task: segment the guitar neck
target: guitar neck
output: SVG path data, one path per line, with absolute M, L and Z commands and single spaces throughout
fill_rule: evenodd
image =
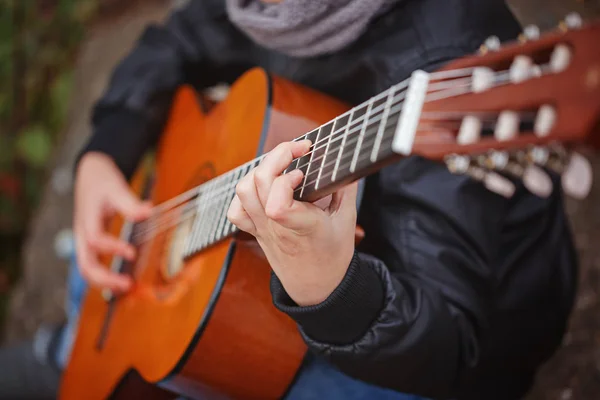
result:
M 402 117 L 407 115 L 401 112 L 404 102 L 410 101 L 411 89 L 406 90 L 409 79 L 387 90 L 321 126 L 294 140 L 298 141 L 309 139 L 312 144 L 307 154 L 294 160 L 284 173 L 297 169 L 302 170 L 304 178 L 294 193 L 295 199 L 301 201 L 315 201 L 332 193 L 341 187 L 370 174 L 380 168 L 397 160 L 400 156 L 394 148 L 398 146 L 398 131 L 403 125 Z M 185 248 L 185 256 L 188 257 L 236 232 L 237 228 L 227 219 L 227 211 L 235 193 L 235 186 L 242 178 L 261 162 L 263 155 L 202 185 L 199 191 L 196 219 Z M 218 211 L 214 212 L 216 202 Z

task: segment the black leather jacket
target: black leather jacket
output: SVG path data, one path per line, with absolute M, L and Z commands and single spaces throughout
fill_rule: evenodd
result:
M 322 304 L 307 308 L 295 306 L 274 276 L 271 287 L 275 305 L 295 319 L 309 347 L 349 375 L 386 387 L 430 397 L 448 399 L 506 400 L 521 398 L 529 388 L 537 367 L 559 347 L 574 298 L 577 263 L 560 190 L 547 199 L 536 198 L 520 186 L 510 201 L 485 190 L 482 185 L 464 177 L 451 175 L 443 166 L 414 156 L 384 169 L 368 178 L 358 220 L 367 232 L 340 287 Z M 174 13 L 164 26 L 150 26 L 114 73 L 108 89 L 93 111 L 94 134 L 84 151 L 102 151 L 112 156 L 126 176 L 130 176 L 144 152 L 157 141 L 174 90 L 184 82 L 201 89 L 220 81 L 231 82 L 251 66 L 259 65 L 274 73 L 353 103 L 361 102 L 407 77 L 415 68 L 434 69 L 448 61 L 474 51 L 489 35 L 496 34 L 503 40 L 515 39 L 521 28 L 501 0 L 406 0 L 375 21 L 361 39 L 335 54 L 308 59 L 293 58 L 256 46 L 227 20 L 223 0 L 197 0 Z

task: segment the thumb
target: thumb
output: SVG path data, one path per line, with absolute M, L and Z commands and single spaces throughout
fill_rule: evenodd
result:
M 118 186 L 110 196 L 109 194 L 109 202 L 112 208 L 113 208 L 127 219 L 134 221 L 139 221 L 148 218 L 152 212 L 152 204 L 148 201 L 142 201 L 137 196 L 127 185 L 118 185 Z
M 331 203 L 330 203 L 328 211 L 331 214 L 335 213 L 339 213 L 344 214 L 348 212 L 352 212 L 356 211 L 356 204 L 358 188 L 358 181 L 344 187 L 333 194 Z

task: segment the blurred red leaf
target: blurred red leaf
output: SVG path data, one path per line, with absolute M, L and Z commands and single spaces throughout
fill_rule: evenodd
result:
M 0 193 L 4 193 L 10 198 L 16 200 L 18 197 L 21 190 L 21 184 L 19 180 L 15 176 L 8 174 L 4 173 L 0 173 Z

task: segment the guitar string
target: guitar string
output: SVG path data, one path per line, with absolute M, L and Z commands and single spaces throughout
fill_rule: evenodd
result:
M 234 182 L 234 184 L 226 187 L 221 190 L 214 193 L 205 200 L 213 203 L 219 201 L 228 199 L 232 194 L 228 192 L 238 182 Z M 444 116 L 443 118 L 447 119 L 449 115 L 457 115 L 462 118 L 466 115 L 487 115 L 491 114 L 496 115 L 493 113 L 480 112 L 470 113 L 446 112 L 435 112 L 433 113 L 422 113 L 425 117 L 437 115 L 437 119 L 441 119 L 440 115 Z M 370 117 L 372 115 L 376 115 L 382 109 L 378 109 L 374 114 L 367 115 L 367 113 L 355 120 L 352 120 L 350 116 L 346 126 L 337 131 L 333 132 L 324 139 L 319 141 L 315 142 L 315 144 L 328 140 L 329 136 L 333 136 L 337 133 L 343 132 L 347 126 L 352 126 L 352 124 L 355 124 L 366 117 Z M 453 81 L 438 82 L 444 85 L 434 86 L 436 88 L 451 89 L 442 91 L 446 92 L 457 89 L 460 89 L 460 86 L 470 86 L 470 83 L 466 85 L 453 85 L 447 85 L 456 81 L 466 82 L 470 82 L 471 78 L 467 77 L 469 78 L 457 79 Z M 171 221 L 167 219 L 166 223 L 163 218 L 158 223 L 153 226 L 142 231 L 137 233 L 136 237 L 142 236 L 146 235 L 149 231 L 153 231 L 163 227 L 165 224 L 171 227 Z M 506 77 L 508 75 L 506 71 L 503 71 L 495 74 L 496 78 L 493 83 L 498 86 L 504 83 L 502 78 Z M 456 96 L 470 91 L 463 89 L 456 93 L 449 95 L 447 94 L 438 98 L 431 99 L 432 95 L 427 95 L 427 101 L 438 100 L 442 98 Z M 192 203 L 185 206 L 187 209 L 183 211 L 185 215 L 182 219 L 186 219 L 195 214 L 195 212 L 189 213 L 189 209 L 193 208 L 196 204 Z M 372 121 L 368 121 L 366 131 L 374 123 L 378 122 L 382 119 L 376 116 Z M 171 214 L 177 214 L 178 216 L 182 216 L 181 212 L 179 212 L 181 207 L 177 207 L 179 208 L 173 209 L 174 213 L 168 213 Z M 313 150 L 310 152 L 302 156 L 303 157 L 325 146 L 321 146 L 316 148 L 315 149 L 313 144 Z M 244 165 L 256 163 L 258 159 L 254 159 Z M 345 135 L 337 135 L 338 137 L 330 142 L 332 142 L 340 139 Z M 323 155 L 319 157 L 310 162 L 316 162 L 326 155 Z M 356 136 L 347 144 L 352 144 L 357 140 Z M 402 96 L 404 92 L 394 94 L 394 98 L 398 96 Z M 302 140 L 302 137 L 305 137 L 313 131 L 308 133 L 295 140 Z M 363 108 L 366 106 L 362 105 L 350 111 L 354 111 L 357 109 Z M 334 123 L 338 119 L 344 116 L 344 113 L 343 115 L 328 123 Z M 356 129 L 362 124 L 357 124 L 353 130 L 355 134 Z M 368 140 L 371 142 L 377 139 L 372 137 Z M 425 131 L 423 130 L 431 131 L 431 129 L 427 129 L 421 128 L 420 131 Z M 364 160 L 366 155 L 360 157 L 360 160 Z M 316 180 L 314 180 L 307 184 L 308 185 L 316 182 Z M 326 164 L 327 166 L 332 164 L 335 160 Z M 332 175 L 332 171 L 330 173 L 324 176 L 325 177 Z M 393 112 L 395 113 L 389 113 L 394 116 L 398 111 Z M 401 102 L 397 104 L 396 103 L 395 107 L 403 103 Z M 217 195 L 221 193 L 225 194 L 225 196 Z M 300 168 L 310 163 L 307 163 L 302 166 L 296 168 Z M 389 141 L 390 138 L 386 138 L 385 141 Z M 341 147 L 337 147 L 334 151 L 339 149 Z M 452 124 L 448 129 L 453 128 Z M 309 173 L 306 177 L 307 177 L 313 173 Z M 160 233 L 165 229 L 160 229 Z M 343 168 L 348 167 L 345 165 Z M 521 113 L 524 115 L 527 113 Z M 223 174 L 222 177 L 227 174 Z M 300 189 L 296 189 L 297 192 Z M 376 96 L 374 99 L 378 98 Z M 211 197 L 213 198 L 211 202 Z M 389 93 L 386 94 L 389 96 Z M 383 92 L 384 94 L 387 92 Z
M 189 203 L 179 208 L 174 210 L 171 220 L 163 221 L 159 225 L 145 231 L 135 236 L 138 243 L 142 243 L 151 239 L 157 235 L 177 225 L 191 217 L 197 213 L 197 209 L 196 204 Z M 220 196 L 210 197 L 206 198 L 204 204 L 207 216 L 213 204 L 220 203 L 224 200 L 228 200 L 228 196 Z M 359 163 L 370 157 L 369 150 L 373 150 L 376 137 L 370 137 L 365 143 L 365 150 L 368 150 L 361 156 L 359 156 L 357 163 Z M 332 171 L 323 175 L 318 179 L 311 180 L 305 185 L 309 186 L 317 181 L 332 176 Z M 393 140 L 393 136 L 382 139 L 383 144 Z M 342 168 L 348 167 L 353 162 L 347 162 L 342 164 Z M 333 164 L 337 160 L 333 160 L 325 164 L 325 167 Z M 344 159 L 353 154 L 349 153 L 341 157 Z M 293 191 L 296 192 L 302 188 L 298 188 Z M 152 236 L 144 236 L 150 233 Z M 430 132 L 427 128 L 423 130 Z M 139 241 L 140 236 L 144 238 Z
M 173 206 L 193 197 L 197 196 L 198 192 L 203 184 L 190 189 L 183 193 L 160 204 L 153 207 L 153 211 L 156 213 L 164 209 L 173 207 Z M 430 80 L 440 80 L 444 79 L 470 75 L 474 68 L 469 66 L 468 68 L 464 68 L 445 71 L 439 71 L 430 74 Z M 374 99 L 387 95 L 393 90 L 396 90 L 406 85 L 410 78 L 408 78 L 385 91 L 375 96 Z M 365 107 L 367 103 L 363 103 L 347 111 L 336 118 L 336 119 L 340 119 L 348 115 L 358 109 Z M 311 131 L 293 140 L 298 141 L 302 140 L 314 131 Z M 236 168 L 240 168 L 255 162 L 255 160 L 251 160 Z M 394 96 L 404 93 L 404 89 L 402 92 L 398 92 Z M 259 157 L 260 158 L 266 156 L 266 154 Z
M 153 210 L 155 215 L 163 208 L 170 208 L 187 200 L 191 200 L 203 192 L 202 191 L 211 180 L 187 191 L 176 197 L 156 206 Z M 311 145 L 312 149 L 301 157 L 308 156 L 313 152 L 326 146 L 326 143 L 324 145 L 315 147 L 319 143 L 327 142 L 330 136 L 337 136 L 338 133 L 343 133 L 346 128 L 346 125 Z M 247 167 L 263 159 L 268 153 L 249 161 L 241 165 L 235 169 L 227 172 L 213 179 L 222 178 L 229 174 L 233 174 L 239 170 Z M 347 126 L 351 126 L 355 124 L 350 133 L 355 133 L 360 126 L 366 114 L 350 122 Z M 381 118 L 377 116 L 369 119 L 366 130 L 374 123 L 379 122 Z M 369 117 L 376 115 L 385 108 L 384 104 L 376 107 Z M 315 130 L 312 131 L 293 140 L 295 141 L 301 141 Z M 403 95 L 405 92 L 398 92 L 394 97 Z M 461 117 L 465 116 L 464 113 L 455 113 Z M 394 115 L 401 110 L 397 110 L 390 115 Z M 402 104 L 402 102 L 393 105 L 396 107 Z M 479 113 L 471 113 L 471 115 L 476 115 Z M 340 135 L 336 140 L 342 139 Z M 501 78 L 503 73 L 498 73 Z M 356 108 L 366 107 L 363 105 Z M 344 114 L 336 119 L 338 119 L 344 116 Z M 328 122 L 332 124 L 335 120 Z M 398 100 L 397 98 L 394 102 Z M 426 115 L 427 113 L 422 114 Z M 297 159 L 292 160 L 296 161 Z
M 140 233 L 140 237 L 157 230 L 156 235 L 164 231 L 196 214 L 196 204 L 192 203 L 189 203 L 175 210 L 172 215 L 173 219 L 165 221 L 161 221 L 159 225 Z M 227 198 L 233 194 L 231 193 L 226 193 L 225 196 L 221 195 L 208 196 L 203 202 L 204 206 L 208 210 L 216 203 L 220 203 L 224 200 L 230 200 Z M 359 157 L 358 162 L 363 161 L 367 155 L 369 155 L 368 151 L 373 149 L 376 138 L 377 137 L 371 136 L 365 141 L 366 146 L 365 147 L 366 153 Z M 382 143 L 386 143 L 393 139 L 393 136 L 382 139 Z M 332 160 L 324 165 L 324 167 L 329 166 L 336 162 L 336 160 Z M 457 123 L 455 126 L 447 129 L 442 129 L 442 131 L 450 131 L 450 129 L 460 126 Z M 320 177 L 322 179 L 332 175 L 332 171 L 327 174 Z M 307 185 L 317 182 L 317 178 L 308 182 Z M 531 123 L 533 120 L 524 118 L 523 121 Z M 431 129 L 425 129 L 418 129 L 421 131 L 431 132 Z M 352 163 L 344 163 L 342 169 L 348 166 Z M 353 153 L 349 153 L 342 157 L 342 159 L 346 158 Z M 180 217 L 179 222 L 173 223 L 174 219 Z M 312 174 L 317 171 L 312 171 L 307 176 L 313 175 Z M 349 143 L 356 142 L 356 137 Z M 494 122 L 493 120 L 483 121 L 484 122 Z M 296 192 L 301 188 L 298 188 L 294 191 Z
M 153 221 L 154 225 L 153 226 L 142 231 L 138 230 L 135 236 L 137 237 L 146 235 L 148 231 L 152 231 L 161 228 L 165 225 L 171 226 L 169 217 L 180 216 L 182 215 L 180 208 L 186 207 L 187 208 L 191 208 L 195 206 L 195 204 L 187 204 L 182 207 L 175 208 L 168 213 L 167 218 L 162 218 L 157 222 Z M 222 189 L 208 194 L 208 198 L 203 198 L 203 204 L 206 208 L 210 208 L 211 203 L 217 202 L 223 200 L 229 200 L 233 193 L 229 191 L 238 183 L 233 181 L 233 184 L 223 187 Z M 440 119 L 440 115 L 447 119 L 449 115 L 457 115 L 464 118 L 465 113 L 449 112 L 434 112 L 429 115 L 437 115 L 437 118 Z M 493 113 L 480 112 L 478 113 L 469 113 L 469 115 L 496 115 Z M 376 117 L 366 125 L 370 125 L 379 121 L 382 118 Z M 310 161 L 313 162 L 318 162 L 325 154 Z M 346 144 L 351 144 L 356 142 L 357 138 L 355 137 Z M 431 129 L 418 129 L 422 131 L 426 130 L 431 132 Z M 341 139 L 342 135 L 337 138 L 337 139 L 331 141 L 336 141 Z M 309 172 L 308 176 L 312 175 L 312 172 Z M 333 150 L 339 150 L 339 147 Z M 371 137 L 370 140 L 376 139 Z M 188 213 L 185 209 L 184 213 Z M 257 161 L 253 160 L 254 164 Z M 333 162 L 331 162 L 326 165 L 329 165 Z M 362 156 L 361 160 L 365 158 Z M 428 126 L 425 123 L 424 126 Z M 224 193 L 224 196 L 220 195 Z M 187 218 L 187 214 L 185 218 Z

